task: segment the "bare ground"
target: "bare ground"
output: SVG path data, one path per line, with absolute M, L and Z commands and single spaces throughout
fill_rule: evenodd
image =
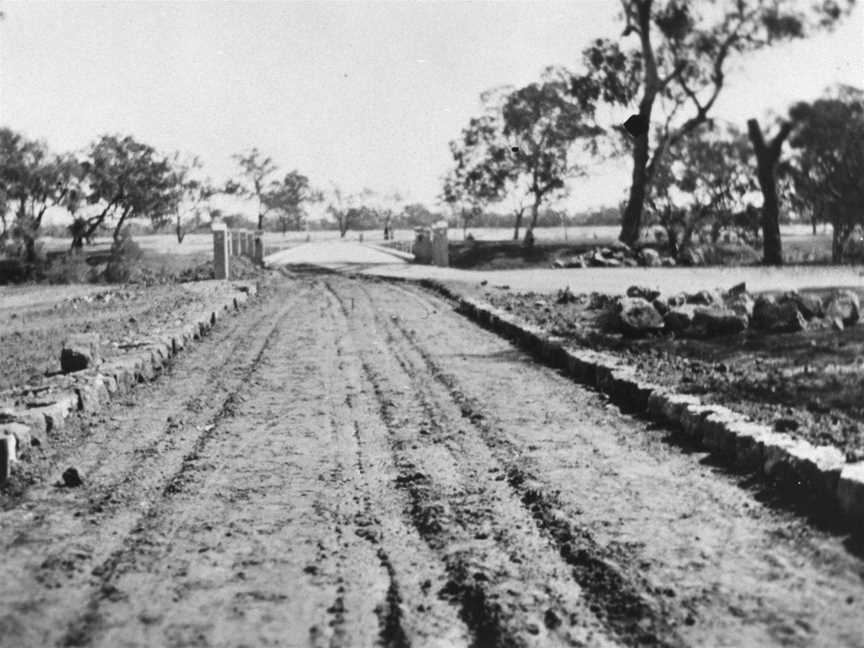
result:
M 37 462 L 38 481 L 21 495 L 5 495 L 0 520 L 0 645 L 7 646 L 615 646 L 862 646 L 864 561 L 841 539 L 767 504 L 731 477 L 669 442 L 665 433 L 629 416 L 454 313 L 446 303 L 415 288 L 317 274 L 287 281 L 266 301 L 223 323 L 158 379 L 94 417 L 82 419 Z M 73 489 L 53 485 L 69 464 L 83 473 L 84 485 Z

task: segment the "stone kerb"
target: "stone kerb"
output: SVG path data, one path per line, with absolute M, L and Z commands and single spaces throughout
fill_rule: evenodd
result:
M 486 303 L 456 294 L 445 286 L 432 280 L 423 280 L 420 284 L 458 302 L 458 311 L 503 336 L 510 338 L 551 364 L 565 367 L 573 379 L 607 394 L 611 400 L 625 411 L 652 419 L 676 431 L 726 465 L 753 472 L 771 487 L 839 513 L 854 535 L 864 537 L 864 461 L 848 464 L 841 450 L 830 446 L 818 446 L 773 430 L 721 405 L 704 403 L 695 395 L 676 393 L 669 389 L 640 379 L 632 368 L 622 365 L 620 360 L 612 354 L 564 346 L 560 340 Z
M 0 485 L 8 478 L 12 464 L 27 454 L 31 446 L 43 445 L 55 433 L 64 426 L 67 418 L 76 412 L 97 412 L 114 394 L 121 394 L 130 389 L 137 383 L 152 380 L 157 374 L 180 350 L 206 335 L 224 313 L 236 310 L 258 291 L 257 284 L 242 283 L 234 285 L 239 289 L 227 295 L 221 295 L 206 306 L 189 313 L 183 318 L 185 322 L 156 336 L 142 340 L 143 344 L 118 356 L 101 361 L 98 365 L 57 377 L 46 392 L 23 397 L 13 408 L 0 407 Z

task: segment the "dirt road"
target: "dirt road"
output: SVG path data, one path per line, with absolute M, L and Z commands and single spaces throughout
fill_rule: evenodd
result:
M 56 450 L 51 475 L 0 512 L 0 645 L 5 646 L 467 646 L 864 646 L 864 560 L 837 538 L 765 503 L 729 476 L 667 442 L 665 433 L 628 416 L 454 313 L 448 304 L 415 288 L 321 274 L 288 281 L 269 299 L 222 323 L 155 382 L 140 387 L 95 418 L 77 421 L 83 442 L 73 451 Z M 52 484 L 69 464 L 80 469 L 84 486 L 64 489 Z

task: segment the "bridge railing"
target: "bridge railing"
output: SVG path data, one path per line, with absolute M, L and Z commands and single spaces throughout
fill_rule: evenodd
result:
M 260 229 L 256 231 L 241 229 L 230 229 L 223 223 L 216 223 L 212 225 L 214 257 L 214 271 L 216 279 L 228 279 L 230 274 L 231 257 L 247 257 L 258 265 L 263 265 L 264 250 L 263 243 L 263 233 Z

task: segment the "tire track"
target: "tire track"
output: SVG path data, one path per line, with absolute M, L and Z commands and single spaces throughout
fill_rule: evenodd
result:
M 380 323 L 399 333 L 401 340 L 409 345 L 420 361 L 409 368 L 406 360 L 406 370 L 430 375 L 445 389 L 449 398 L 459 409 L 464 419 L 474 427 L 496 457 L 505 467 L 508 483 L 537 522 L 538 527 L 552 540 L 563 560 L 573 568 L 573 577 L 584 590 L 591 604 L 591 609 L 630 644 L 667 646 L 680 645 L 681 640 L 668 620 L 674 616 L 672 610 L 645 599 L 639 592 L 645 589 L 645 583 L 631 583 L 616 567 L 588 530 L 580 527 L 560 513 L 565 508 L 556 494 L 547 492 L 540 481 L 526 469 L 520 452 L 488 423 L 486 414 L 476 401 L 465 395 L 454 378 L 442 369 L 416 340 L 414 335 L 398 319 L 387 322 L 379 317 Z
M 0 566 L 0 575 L 7 586 L 0 591 L 0 604 L 8 611 L 0 616 L 0 628 L 9 628 L 15 645 L 50 645 L 65 635 L 70 643 L 86 641 L 86 632 L 92 612 L 92 600 L 114 596 L 107 575 L 113 572 L 125 542 L 147 522 L 148 510 L 138 503 L 171 494 L 194 460 L 195 450 L 209 434 L 208 422 L 226 414 L 236 403 L 236 390 L 252 370 L 263 348 L 236 334 L 248 325 L 251 334 L 269 333 L 291 305 L 291 301 L 280 308 L 265 303 L 262 310 L 254 306 L 228 321 L 232 326 L 218 329 L 176 362 L 152 383 L 137 387 L 124 402 L 113 401 L 104 414 L 123 411 L 117 431 L 101 426 L 88 433 L 80 447 L 63 464 L 77 465 L 86 478 L 85 487 L 77 490 L 60 489 L 47 485 L 32 488 L 25 496 L 25 504 L 3 514 L 2 536 L 5 560 Z M 205 390 L 189 397 L 183 388 L 166 400 L 157 393 L 179 380 L 182 373 L 203 364 L 210 371 L 192 382 Z M 130 417 L 122 409 L 127 403 L 154 403 L 154 397 L 160 405 L 148 408 L 144 417 Z M 55 619 L 50 626 L 24 622 L 36 608 Z M 177 429 L 166 423 L 165 413 L 172 412 L 169 421 L 187 417 L 186 424 Z M 226 343 L 215 355 L 222 364 L 213 365 L 207 349 Z M 201 398 L 217 400 L 215 406 L 196 407 Z M 73 426 L 87 426 L 86 419 L 72 421 Z M 221 379 L 211 382 L 207 379 L 218 372 Z M 37 516 L 28 515 L 27 510 L 40 510 Z M 74 628 L 84 628 L 84 635 Z
M 386 350 L 362 353 L 364 370 L 374 389 L 382 417 L 387 426 L 394 462 L 399 469 L 396 486 L 409 494 L 411 504 L 407 515 L 429 546 L 444 559 L 450 579 L 439 595 L 459 603 L 461 616 L 473 633 L 473 646 L 562 645 L 576 640 L 591 645 L 610 645 L 601 628 L 582 601 L 578 587 L 561 575 L 565 571 L 539 536 L 520 502 L 511 497 L 498 467 L 483 452 L 464 430 L 453 430 L 452 414 L 432 401 L 422 375 L 405 364 L 396 339 L 388 333 L 382 342 Z M 369 317 L 382 325 L 365 293 L 359 304 L 361 320 Z M 327 285 L 342 305 L 344 314 L 351 321 L 346 301 L 330 281 Z M 510 584 L 515 580 L 522 581 L 534 600 L 530 601 Z M 424 424 L 418 436 L 410 433 L 419 420 Z

